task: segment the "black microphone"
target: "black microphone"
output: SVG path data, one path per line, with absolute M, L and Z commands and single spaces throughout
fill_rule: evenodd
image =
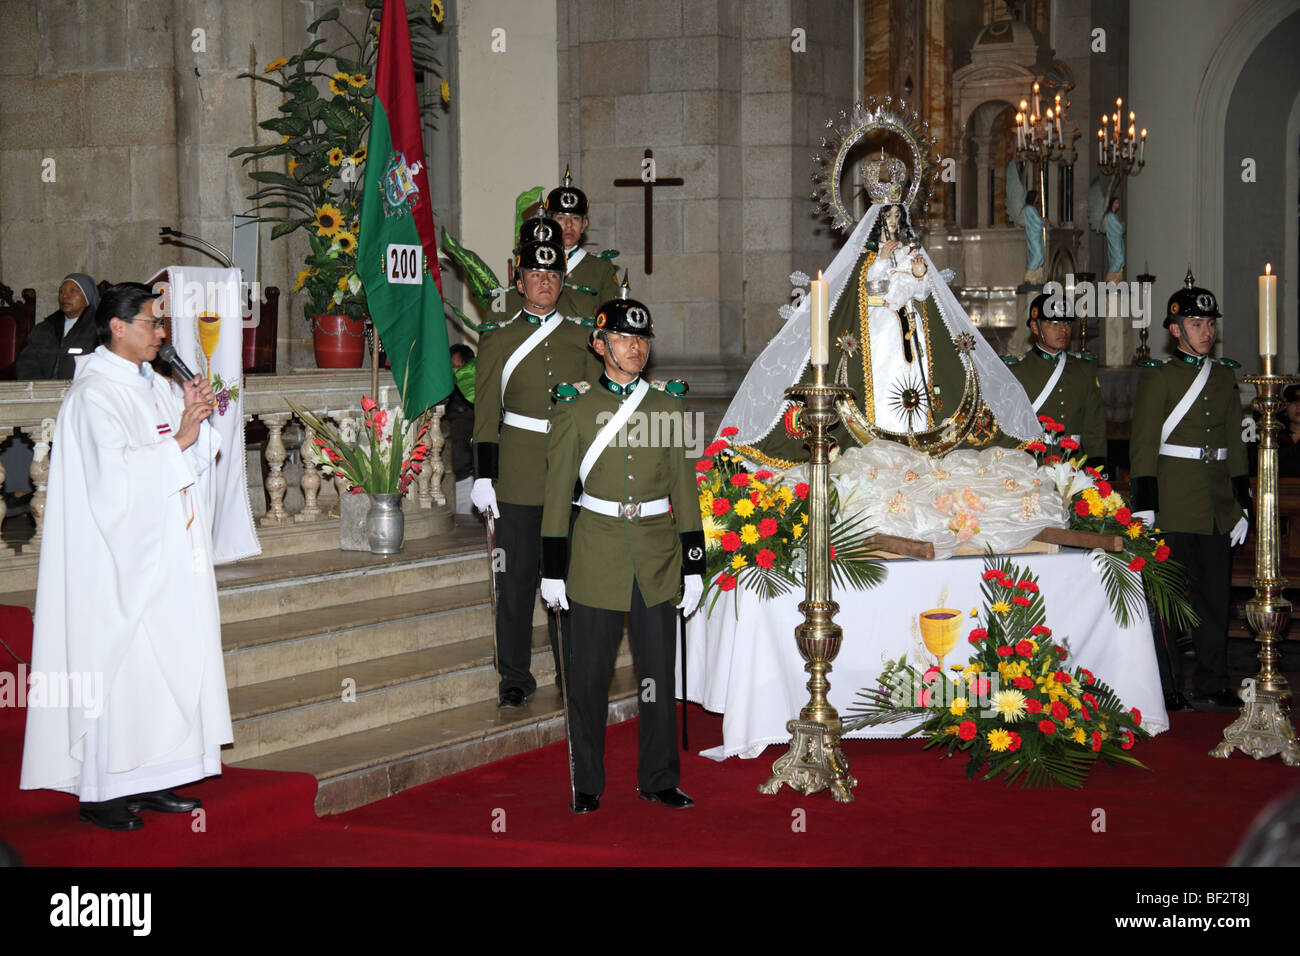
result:
M 184 382 L 189 382 L 193 380 L 196 374 L 186 365 L 177 352 L 174 346 L 169 343 L 160 347 L 158 355 L 172 367 L 181 377 Z

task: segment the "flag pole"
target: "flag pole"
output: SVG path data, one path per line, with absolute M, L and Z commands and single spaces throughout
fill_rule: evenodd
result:
M 371 394 L 375 401 L 378 401 L 378 389 L 379 367 L 378 363 L 379 349 L 379 334 L 377 329 L 371 321 L 372 341 L 371 357 L 372 361 L 372 385 Z

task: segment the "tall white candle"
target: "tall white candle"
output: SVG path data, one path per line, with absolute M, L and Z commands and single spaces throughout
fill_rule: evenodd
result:
M 820 270 L 817 279 L 811 282 L 810 319 L 811 323 L 810 338 L 810 359 L 813 365 L 827 365 L 829 360 L 828 338 L 829 334 L 829 296 L 828 281 L 823 279 Z
M 1277 350 L 1276 300 L 1277 296 L 1277 277 L 1271 275 L 1271 263 L 1266 265 L 1266 272 L 1259 277 L 1259 304 L 1258 311 L 1260 355 L 1275 355 Z

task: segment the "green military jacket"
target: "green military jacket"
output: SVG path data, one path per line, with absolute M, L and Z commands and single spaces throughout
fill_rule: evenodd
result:
M 1243 412 L 1233 368 L 1238 364 L 1228 359 L 1206 359 L 1215 363 L 1203 390 L 1166 440 L 1175 445 L 1229 449 L 1226 461 L 1191 460 L 1159 454 L 1162 424 L 1187 391 L 1199 372 L 1202 359 L 1181 352 L 1169 361 L 1145 360 L 1134 408 L 1130 454 L 1135 490 L 1141 478 L 1156 478 L 1157 525 L 1161 530 L 1205 534 L 1223 534 L 1231 530 L 1243 513 L 1234 497 L 1231 478 L 1248 474 L 1248 463 L 1242 435 Z
M 594 497 L 622 503 L 648 502 L 668 496 L 672 507 L 671 513 L 630 519 L 607 516 L 582 508 L 573 527 L 571 547 L 565 547 L 581 461 L 604 424 L 613 416 L 635 383 L 621 387 L 603 375 L 593 383 L 581 382 L 560 389 L 547 454 L 546 498 L 542 524 L 544 577 L 565 577 L 567 597 L 586 606 L 617 611 L 630 611 L 633 587 L 639 587 L 646 607 L 677 600 L 684 573 L 702 574 L 704 540 L 694 473 L 688 461 L 684 438 L 685 417 L 678 396 L 686 391 L 685 382 L 655 383 L 633 416 L 595 462 L 583 490 Z
M 520 505 L 541 506 L 543 499 L 547 434 L 501 423 L 504 410 L 540 419 L 550 419 L 553 407 L 551 390 L 561 383 L 598 375 L 602 365 L 588 346 L 591 320 L 567 319 L 519 363 L 509 379 L 503 403 L 501 380 L 505 363 L 544 320 L 522 310 L 516 316 L 500 324 L 482 324 L 475 380 L 474 435 L 476 477 L 493 479 L 498 501 Z
M 1049 416 L 1066 427 L 1062 434 L 1077 436 L 1081 452 L 1089 459 L 1104 459 L 1107 455 L 1105 407 L 1093 362 L 1075 353 L 1066 353 L 1066 364 L 1055 387 L 1037 410 L 1037 414 Z M 1035 401 L 1054 372 L 1058 356 L 1044 351 L 1035 344 L 1022 359 L 1005 359 L 1013 375 L 1023 386 L 1031 402 Z
M 600 305 L 619 296 L 615 266 L 609 261 L 589 252 L 565 276 L 564 285 L 556 305 L 557 310 L 566 317 L 593 318 Z M 523 297 L 512 287 L 506 294 L 506 314 L 513 315 L 523 307 Z

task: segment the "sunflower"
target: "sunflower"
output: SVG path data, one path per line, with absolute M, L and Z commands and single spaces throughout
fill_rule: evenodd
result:
M 445 78 L 441 83 L 440 88 L 440 93 L 442 101 L 445 105 L 449 105 L 450 99 L 450 91 L 448 82 Z
M 354 254 L 357 246 L 357 238 L 349 231 L 340 230 L 334 237 L 334 241 L 338 244 L 340 251 L 346 254 Z
M 315 224 L 318 234 L 324 237 L 331 237 L 338 233 L 341 227 L 342 213 L 338 208 L 327 203 L 317 209 Z
M 433 19 L 436 23 L 442 23 L 445 15 L 442 0 L 431 0 L 430 5 L 430 12 Z
M 311 272 L 310 268 L 305 268 L 298 273 L 295 284 L 292 290 L 294 293 L 301 291 L 305 284 L 306 279 L 308 278 Z
M 349 74 L 341 72 L 337 72 L 329 79 L 329 87 L 332 93 L 336 95 L 342 95 L 346 94 L 350 78 Z
M 365 73 L 355 73 L 348 76 L 348 81 L 351 86 L 355 88 L 359 88 L 364 87 L 368 79 Z
M 331 149 L 328 155 L 328 160 L 331 166 L 339 166 L 344 158 L 343 152 L 340 148 L 336 147 Z
M 348 281 L 347 276 L 345 275 L 340 277 L 338 281 L 337 286 L 338 291 L 344 291 L 347 289 Z
M 267 64 L 264 69 L 264 73 L 268 73 L 276 70 L 280 70 L 287 65 L 289 61 L 289 57 L 280 57 Z
M 363 162 L 367 155 L 367 150 L 365 146 L 360 146 L 351 156 L 351 158 L 355 164 L 359 164 Z

